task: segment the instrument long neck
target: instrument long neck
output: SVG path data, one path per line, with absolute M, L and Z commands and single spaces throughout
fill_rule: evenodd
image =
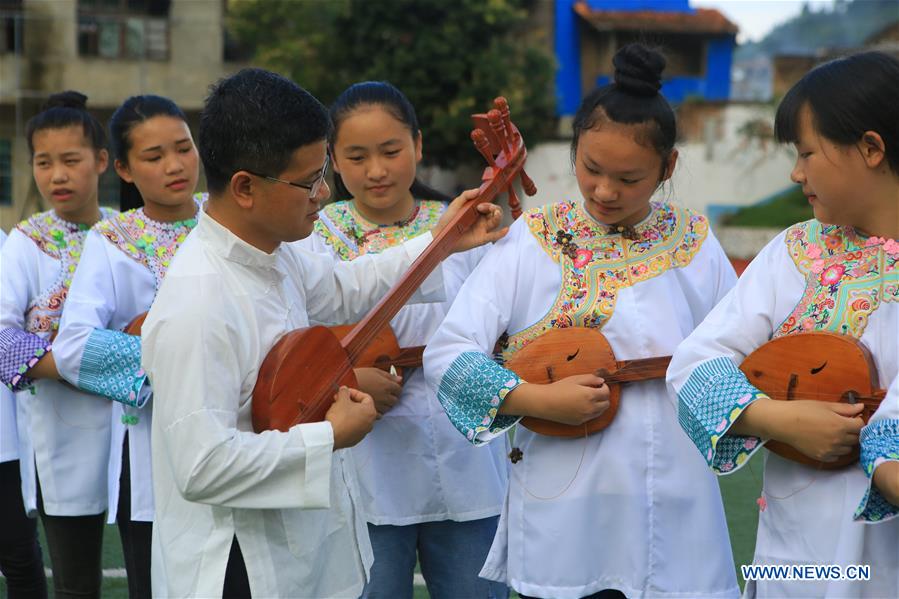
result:
M 628 360 L 618 362 L 618 368 L 615 372 L 604 375 L 600 374 L 607 383 L 616 383 L 631 382 L 661 378 L 665 377 L 668 366 L 671 360 L 671 356 L 664 356 L 645 359 Z
M 364 319 L 360 321 L 342 341 L 351 363 L 355 365 L 364 350 L 407 302 L 438 264 L 450 254 L 458 241 L 479 217 L 477 206 L 492 200 L 510 186 L 523 165 L 526 157 L 526 151 L 522 143 L 518 149 L 512 160 L 499 166 L 494 172 L 498 173 L 482 183 L 477 197 L 469 201 L 438 234 L 424 251 L 413 263 L 405 275 L 369 313 Z

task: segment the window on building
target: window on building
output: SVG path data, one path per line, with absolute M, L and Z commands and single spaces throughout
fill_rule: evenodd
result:
M 78 46 L 80 55 L 114 59 L 142 59 L 164 61 L 169 58 L 169 27 L 168 16 L 170 0 L 78 0 Z
M 24 28 L 23 13 L 23 0 L 0 0 L 0 54 L 7 53 L 15 53 L 23 48 L 22 41 L 22 36 Z
M 8 206 L 12 204 L 13 200 L 12 195 L 12 144 L 11 140 L 5 139 L 0 139 L 0 205 Z

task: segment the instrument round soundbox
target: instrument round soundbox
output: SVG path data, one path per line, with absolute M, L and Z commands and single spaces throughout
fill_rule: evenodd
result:
M 593 373 L 599 371 L 614 372 L 618 365 L 610 345 L 604 335 L 598 330 L 582 327 L 570 327 L 548 331 L 515 353 L 504 365 L 530 384 L 548 384 L 570 376 Z M 618 409 L 621 390 L 620 385 L 612 383 L 609 387 L 610 407 L 599 417 L 580 425 L 571 425 L 530 417 L 522 418 L 521 424 L 534 432 L 545 435 L 564 437 L 580 437 L 597 432 L 607 427 L 613 421 Z
M 877 388 L 876 368 L 869 351 L 854 338 L 830 332 L 815 331 L 797 333 L 776 338 L 761 346 L 743 360 L 740 368 L 751 384 L 773 399 L 786 401 L 808 399 L 823 401 L 849 403 L 856 400 L 866 404 L 861 416 L 866 423 L 876 408 L 878 401 L 871 398 L 882 394 Z M 783 458 L 821 469 L 837 469 L 856 462 L 859 457 L 858 447 L 851 453 L 832 462 L 823 462 L 812 459 L 791 446 L 777 441 L 769 441 L 764 447 Z
M 285 432 L 296 424 L 323 421 L 337 391 L 340 386 L 357 387 L 357 382 L 346 352 L 337 336 L 328 328 L 321 325 L 292 331 L 283 336 L 268 353 L 260 367 L 252 398 L 252 418 L 254 431 L 277 430 Z M 342 376 L 330 375 L 342 372 Z

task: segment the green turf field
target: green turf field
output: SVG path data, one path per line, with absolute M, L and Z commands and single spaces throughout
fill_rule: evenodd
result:
M 748 466 L 729 476 L 719 478 L 722 494 L 724 500 L 738 580 L 742 586 L 743 582 L 739 573 L 739 566 L 751 562 L 753 551 L 758 514 L 756 500 L 759 495 L 761 476 L 761 452 L 758 452 Z M 119 537 L 115 526 L 107 526 L 104 541 L 104 554 L 103 567 L 108 570 L 124 568 Z M 124 578 L 105 577 L 103 587 L 103 599 L 127 599 L 127 585 Z M 428 593 L 424 587 L 415 587 L 415 599 L 427 599 Z M 5 582 L 0 578 L 0 595 L 5 596 Z M 42 546 L 46 546 L 42 536 Z M 45 553 L 45 560 L 49 561 Z

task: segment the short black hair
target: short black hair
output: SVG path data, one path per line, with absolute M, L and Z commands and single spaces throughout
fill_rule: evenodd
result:
M 30 154 L 34 155 L 33 137 L 38 131 L 49 129 L 60 129 L 72 126 L 81 126 L 85 137 L 96 152 L 105 149 L 107 142 L 105 130 L 102 125 L 86 108 L 87 96 L 76 91 L 70 90 L 51 95 L 43 105 L 40 112 L 29 120 L 26 125 L 26 136 Z
M 258 68 L 247 68 L 214 84 L 211 88 L 200 117 L 198 136 L 199 153 L 203 163 L 209 191 L 217 194 L 225 189 L 234 173 L 243 169 L 270 176 L 278 176 L 288 167 L 292 154 L 303 146 L 327 139 L 330 131 L 330 121 L 326 109 L 315 97 L 292 81 L 278 74 Z
M 656 50 L 635 42 L 620 48 L 613 57 L 614 73 L 614 82 L 594 90 L 582 102 L 573 120 L 573 136 L 571 146 L 571 158 L 573 163 L 581 134 L 594 128 L 604 120 L 627 125 L 646 125 L 646 139 L 639 141 L 651 146 L 662 159 L 662 170 L 663 174 L 677 138 L 676 117 L 670 105 L 660 91 L 662 84 L 662 75 L 667 62 L 664 56 Z
M 899 174 L 899 121 L 896 104 L 899 99 L 899 60 L 882 52 L 871 51 L 855 54 L 824 63 L 807 72 L 786 94 L 778 107 L 775 119 L 775 138 L 782 143 L 794 143 L 798 140 L 800 116 L 803 105 L 809 107 L 815 128 L 825 138 L 840 145 L 851 145 L 860 142 L 865 131 L 875 131 L 884 139 L 887 162 L 894 173 Z

